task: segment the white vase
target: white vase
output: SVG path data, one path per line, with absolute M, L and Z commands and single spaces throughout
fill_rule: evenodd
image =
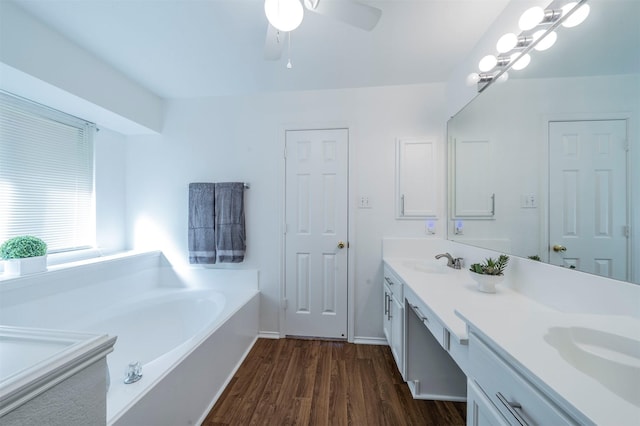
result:
M 470 276 L 476 281 L 478 290 L 482 292 L 489 293 L 495 293 L 496 291 L 495 286 L 499 283 L 504 280 L 505 276 L 503 275 L 488 275 L 480 274 L 470 271 L 469 272 Z
M 16 259 L 9 259 L 4 261 L 4 275 L 20 276 L 47 271 L 47 255 L 41 256 Z

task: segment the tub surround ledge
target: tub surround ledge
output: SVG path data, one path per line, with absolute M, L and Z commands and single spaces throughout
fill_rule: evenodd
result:
M 53 392 L 56 386 L 75 375 L 80 374 L 85 370 L 97 363 L 102 363 L 102 367 L 86 379 L 104 383 L 108 382 L 108 372 L 106 366 L 106 356 L 113 351 L 116 338 L 106 335 L 16 327 L 0 326 L 0 340 L 2 347 L 2 365 L 0 369 L 0 420 L 5 424 L 10 420 L 13 411 L 26 405 L 46 392 Z M 105 399 L 108 386 L 103 386 L 102 395 L 97 395 L 99 399 Z M 70 400 L 69 405 L 63 411 L 73 410 L 72 405 L 76 403 Z

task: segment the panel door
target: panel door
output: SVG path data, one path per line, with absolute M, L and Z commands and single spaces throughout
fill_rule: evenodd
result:
M 595 121 L 549 122 L 549 174 L 549 258 L 551 263 L 621 280 L 627 280 L 628 247 L 627 208 L 627 173 L 626 120 L 621 120 Z
M 285 276 L 286 320 L 285 331 L 287 335 L 339 338 L 347 338 L 347 303 L 348 169 L 348 129 L 319 130 L 286 131 L 286 199 Z

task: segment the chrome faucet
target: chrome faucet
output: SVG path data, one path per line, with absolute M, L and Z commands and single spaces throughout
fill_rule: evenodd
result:
M 456 269 L 461 269 L 462 265 L 463 258 L 455 258 L 455 259 L 448 253 L 442 253 L 444 254 L 439 254 L 434 257 L 437 259 L 441 259 L 439 258 L 445 257 L 448 259 L 447 264 L 447 266 Z

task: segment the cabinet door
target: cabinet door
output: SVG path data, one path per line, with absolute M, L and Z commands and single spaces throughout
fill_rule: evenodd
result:
M 397 194 L 396 210 L 398 218 L 416 218 L 435 217 L 437 213 L 437 198 L 438 190 L 436 168 L 437 161 L 435 143 L 420 139 L 399 139 L 397 143 L 397 162 L 396 166 Z
M 467 426 L 508 426 L 508 423 L 479 388 L 473 380 L 468 380 L 467 387 L 468 392 L 467 405 Z
M 463 140 L 459 139 L 453 141 L 453 167 L 454 173 L 452 177 L 453 182 L 451 198 L 452 202 L 452 218 L 493 218 L 495 214 L 495 195 L 494 190 L 495 186 L 492 178 L 493 168 L 486 165 L 492 164 L 492 146 L 490 140 Z
M 391 334 L 392 333 L 391 326 L 391 318 L 390 314 L 391 302 L 391 295 L 386 286 L 383 285 L 383 331 L 387 341 L 390 347 L 392 345 Z
M 394 296 L 390 302 L 391 330 L 391 338 L 390 347 L 401 375 L 404 377 L 404 353 L 403 349 L 404 341 L 404 307 Z

